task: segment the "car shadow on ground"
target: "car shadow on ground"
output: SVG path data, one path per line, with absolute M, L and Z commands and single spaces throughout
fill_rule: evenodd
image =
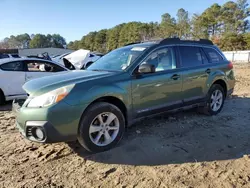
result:
M 4 105 L 0 105 L 0 111 L 11 111 L 12 109 L 12 101 L 10 101 L 6 102 Z
M 76 142 L 69 143 L 69 146 L 80 156 L 86 159 L 98 162 L 110 164 L 139 165 L 158 165 L 175 164 L 191 162 L 196 162 L 233 159 L 239 158 L 246 154 L 250 154 L 250 98 L 245 98 L 234 96 L 231 99 L 226 101 L 223 111 L 219 115 L 210 117 L 198 114 L 193 110 L 172 114 L 167 114 L 144 120 L 137 123 L 127 130 L 122 141 L 117 147 L 105 152 L 93 154 L 89 153 L 85 150 Z

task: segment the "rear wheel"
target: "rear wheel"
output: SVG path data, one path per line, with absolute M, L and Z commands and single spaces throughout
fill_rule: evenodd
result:
M 78 134 L 78 140 L 81 145 L 86 149 L 91 152 L 99 152 L 104 151 L 110 149 L 116 145 L 121 139 L 125 129 L 125 120 L 123 115 L 119 108 L 111 104 L 103 102 L 99 102 L 101 103 L 96 103 L 89 107 L 84 114 L 80 123 Z
M 3 92 L 0 88 L 0 105 L 3 105 L 5 102 L 5 97 Z
M 224 104 L 225 96 L 225 92 L 221 85 L 215 84 L 213 84 L 208 93 L 208 98 L 206 104 L 200 111 L 204 113 L 204 114 L 211 115 L 217 115 L 222 109 Z

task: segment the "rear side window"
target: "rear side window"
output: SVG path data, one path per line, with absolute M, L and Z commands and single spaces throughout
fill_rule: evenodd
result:
M 209 59 L 209 62 L 213 63 L 217 63 L 223 60 L 223 59 L 219 53 L 215 50 L 211 48 L 203 48 L 203 49 L 207 55 Z
M 50 63 L 45 61 L 27 61 L 27 67 L 29 72 L 57 72 L 64 71 L 66 70 L 61 67 L 55 64 Z
M 181 46 L 179 47 L 182 63 L 182 67 L 192 67 L 199 66 L 203 64 L 203 59 L 204 57 L 202 55 L 199 47 L 185 46 Z
M 23 63 L 19 61 L 15 62 L 6 63 L 1 65 L 0 68 L 5 71 L 23 71 Z
M 200 48 L 201 53 L 203 62 L 203 64 L 208 64 L 209 62 L 203 50 Z
M 8 58 L 10 57 L 6 54 L 0 54 L 0 59 Z
M 17 54 L 13 54 L 12 57 L 15 58 L 19 58 L 21 57 Z

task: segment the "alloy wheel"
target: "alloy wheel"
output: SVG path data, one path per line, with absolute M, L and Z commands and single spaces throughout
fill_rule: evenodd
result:
M 214 91 L 211 96 L 211 101 L 210 106 L 212 110 L 213 111 L 215 112 L 219 110 L 221 107 L 223 103 L 223 93 L 219 90 L 218 89 Z
M 100 146 L 106 146 L 112 142 L 114 141 L 118 134 L 120 125 L 119 122 L 119 121 L 116 115 L 110 112 L 105 112 L 96 116 L 92 122 L 89 128 L 89 136 L 91 140 L 95 145 Z

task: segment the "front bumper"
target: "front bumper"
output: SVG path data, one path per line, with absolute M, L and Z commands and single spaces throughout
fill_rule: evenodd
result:
M 63 142 L 72 141 L 76 140 L 76 135 L 63 135 L 58 132 L 53 126 L 53 125 L 48 122 L 44 121 L 28 121 L 27 124 L 29 124 L 24 127 L 26 128 L 21 127 L 19 123 L 16 120 L 16 126 L 21 134 L 26 138 L 31 141 L 33 141 L 43 143 L 50 143 Z M 34 128 L 38 127 L 43 130 L 44 134 L 44 138 L 43 139 L 39 139 L 34 136 L 32 129 L 36 129 Z
M 12 109 L 16 116 L 16 126 L 21 134 L 26 138 L 32 141 L 44 143 L 49 143 L 62 142 L 73 141 L 77 139 L 78 127 L 83 110 L 85 109 L 84 106 L 72 106 L 67 104 L 62 101 L 55 105 L 48 108 L 29 108 L 25 107 L 25 101 L 20 100 L 13 101 Z M 39 128 L 44 134 L 43 139 L 37 139 L 34 129 Z

